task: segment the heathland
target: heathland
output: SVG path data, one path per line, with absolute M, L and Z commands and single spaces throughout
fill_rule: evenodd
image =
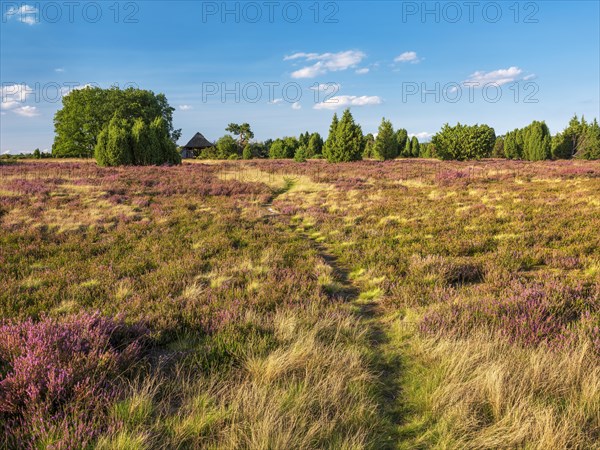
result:
M 21 161 L 0 167 L 0 447 L 134 449 L 187 448 L 305 449 L 310 448 L 481 448 L 600 449 L 600 162 L 579 160 L 531 162 L 499 160 L 469 162 L 405 159 L 332 164 L 317 159 L 298 164 L 289 160 L 195 161 L 172 167 L 100 167 L 86 160 Z

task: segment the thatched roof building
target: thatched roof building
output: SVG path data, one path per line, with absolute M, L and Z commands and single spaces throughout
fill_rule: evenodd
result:
M 207 140 L 202 134 L 198 132 L 194 136 L 186 145 L 182 147 L 181 152 L 182 158 L 192 158 L 196 157 L 201 150 L 212 147 L 215 145 Z

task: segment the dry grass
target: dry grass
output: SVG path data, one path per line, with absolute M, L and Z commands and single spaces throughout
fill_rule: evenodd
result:
M 374 397 L 376 378 L 369 369 L 365 354 L 368 343 L 365 325 L 349 312 L 299 314 L 288 311 L 277 313 L 269 324 L 278 341 L 277 348 L 266 354 L 250 351 L 229 376 L 192 373 L 181 369 L 172 380 L 154 379 L 132 388 L 132 393 L 116 412 L 118 418 L 127 417 L 126 426 L 114 434 L 103 438 L 100 448 L 211 448 L 244 449 L 292 449 L 325 448 L 355 449 L 372 447 L 375 431 L 380 424 L 377 415 L 377 403 Z M 158 391 L 156 385 L 170 385 L 168 393 Z M 180 404 L 174 413 L 169 404 Z M 256 316 L 254 320 L 265 323 L 265 318 Z
M 503 448 L 556 449 L 600 449 L 600 365 L 587 344 L 583 343 L 565 352 L 551 351 L 547 348 L 521 349 L 502 341 L 491 342 L 488 336 L 481 335 L 465 340 L 453 341 L 442 338 L 419 341 L 419 357 L 428 361 L 428 373 L 422 372 L 429 380 L 436 380 L 425 406 L 432 414 L 436 423 L 426 434 L 440 448 L 482 449 Z

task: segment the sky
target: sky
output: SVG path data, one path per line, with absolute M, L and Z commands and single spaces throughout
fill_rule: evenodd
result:
M 185 144 L 198 130 L 213 142 L 224 134 L 227 124 L 249 122 L 258 140 L 316 131 L 326 136 L 333 113 L 349 107 L 364 133 L 376 132 L 383 116 L 421 140 L 428 140 L 445 123 L 490 124 L 498 135 L 536 120 L 545 120 L 553 134 L 562 130 L 574 113 L 591 118 L 600 117 L 600 1 L 483 2 L 341 1 L 314 2 L 259 1 L 255 2 L 173 1 L 22 2 L 1 0 L 0 5 L 0 80 L 2 88 L 0 119 L 0 153 L 30 152 L 36 148 L 50 151 L 54 137 L 53 118 L 65 94 L 84 86 L 133 86 L 165 94 L 175 110 L 174 127 L 183 129 L 180 144 Z

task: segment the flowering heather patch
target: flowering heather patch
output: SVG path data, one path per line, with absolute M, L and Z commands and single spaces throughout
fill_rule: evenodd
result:
M 536 346 L 543 343 L 561 347 L 575 336 L 573 328 L 581 318 L 600 314 L 600 292 L 579 285 L 574 287 L 566 286 L 557 280 L 544 283 L 526 284 L 514 282 L 497 298 L 484 298 L 465 302 L 457 301 L 425 314 L 420 327 L 421 331 L 428 334 L 441 334 L 465 337 L 479 329 L 489 329 L 498 333 L 513 342 L 526 346 Z
M 35 323 L 30 319 L 23 322 L 7 321 L 0 326 L 0 420 L 4 437 L 0 442 L 12 448 L 38 448 L 43 445 L 55 448 L 67 448 L 84 447 L 109 425 L 106 421 L 106 408 L 118 394 L 119 379 L 139 358 L 141 341 L 146 333 L 143 328 L 126 325 L 118 320 L 107 319 L 97 314 L 84 314 L 59 319 L 45 318 Z

